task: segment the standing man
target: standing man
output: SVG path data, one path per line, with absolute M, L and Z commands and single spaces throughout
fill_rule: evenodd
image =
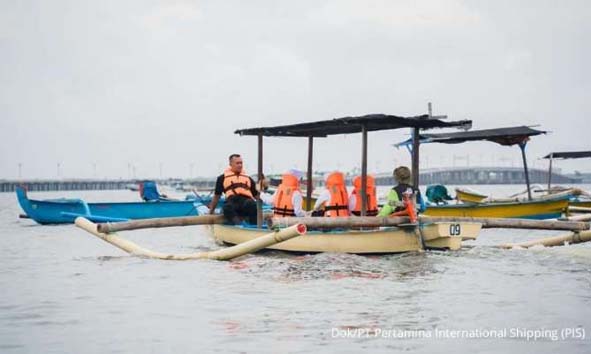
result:
M 223 192 L 226 198 L 223 208 L 223 213 L 226 223 L 231 224 L 240 224 L 243 218 L 247 218 L 248 223 L 253 224 L 257 224 L 257 208 L 255 200 L 258 195 L 254 180 L 243 172 L 243 160 L 239 154 L 233 154 L 229 156 L 229 166 L 222 175 L 217 177 L 214 195 L 210 207 L 210 214 L 213 214 Z

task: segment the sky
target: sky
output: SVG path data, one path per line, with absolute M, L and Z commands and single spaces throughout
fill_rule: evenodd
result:
M 547 168 L 547 162 L 539 158 L 551 151 L 590 150 L 589 133 L 591 106 L 591 45 L 591 4 L 587 1 L 469 1 L 447 0 L 425 1 L 138 1 L 45 1 L 3 0 L 0 7 L 0 179 L 67 178 L 129 178 L 217 176 L 226 167 L 228 154 L 242 154 L 247 172 L 256 173 L 257 138 L 234 135 L 236 129 L 297 123 L 374 113 L 413 116 L 427 113 L 427 102 L 432 102 L 435 115 L 448 115 L 448 120 L 471 119 L 475 129 L 534 124 L 550 134 L 532 138 L 527 148 L 529 163 L 533 168 Z M 452 166 L 522 166 L 519 149 L 484 142 L 449 146 L 432 144 L 421 146 L 421 168 Z M 361 146 L 360 134 L 315 139 L 315 170 L 348 170 L 360 166 Z M 408 129 L 369 133 L 369 173 L 385 172 L 410 161 L 408 151 L 391 146 L 408 137 Z M 264 138 L 264 160 L 266 173 L 306 167 L 307 139 Z M 553 166 L 567 172 L 591 172 L 591 160 L 560 161 Z

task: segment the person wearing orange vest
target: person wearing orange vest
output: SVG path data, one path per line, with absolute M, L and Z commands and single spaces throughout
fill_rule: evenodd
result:
M 366 180 L 366 216 L 376 216 L 378 213 L 378 209 L 376 193 L 375 180 L 373 176 L 367 175 Z M 354 189 L 349 198 L 349 209 L 352 215 L 361 216 L 362 201 L 361 197 L 362 179 L 361 175 L 354 178 L 353 183 Z
M 331 217 L 338 217 L 349 216 L 349 209 L 348 205 L 349 199 L 347 190 L 345 184 L 345 179 L 343 173 L 336 171 L 338 172 L 333 172 L 328 175 L 325 181 L 326 185 L 326 190 L 322 192 L 316 201 L 313 211 L 316 213 L 323 209 L 324 211 L 324 216 Z
M 273 195 L 273 208 L 274 216 L 281 217 L 304 217 L 306 214 L 302 207 L 303 199 L 300 187 L 299 179 L 295 171 L 290 171 L 282 175 L 282 181 Z
M 217 178 L 214 196 L 210 205 L 210 214 L 213 214 L 223 192 L 226 198 L 223 208 L 223 213 L 226 223 L 233 224 L 240 224 L 242 219 L 246 218 L 249 224 L 257 224 L 257 208 L 255 200 L 258 196 L 258 192 L 254 180 L 243 172 L 243 162 L 240 154 L 232 154 L 229 158 L 229 167 Z

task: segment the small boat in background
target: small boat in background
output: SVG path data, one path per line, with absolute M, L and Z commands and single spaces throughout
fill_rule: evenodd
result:
M 26 216 L 41 224 L 52 224 L 73 223 L 76 217 L 82 216 L 94 222 L 117 222 L 135 219 L 141 219 L 198 215 L 200 209 L 207 208 L 200 200 L 175 201 L 171 200 L 160 200 L 145 202 L 110 202 L 88 203 L 81 199 L 68 199 L 64 198 L 43 200 L 29 199 L 24 188 L 18 187 L 16 191 L 18 201 Z
M 537 196 L 530 201 L 525 191 L 505 198 L 495 198 L 465 187 L 459 187 L 455 189 L 456 193 L 456 204 L 443 203 L 441 204 L 430 204 L 424 214 L 430 216 L 482 217 L 507 218 L 546 219 L 561 217 L 564 212 L 565 213 L 570 201 L 582 192 L 578 189 L 574 188 L 565 190 L 559 193 Z M 427 197 L 430 202 L 434 202 L 431 198 L 429 190 L 435 186 L 429 186 L 427 192 Z
M 465 203 L 441 205 L 429 205 L 423 214 L 429 216 L 485 217 L 496 218 L 515 218 L 538 219 L 548 219 L 561 217 L 566 211 L 569 204 L 569 196 L 565 197 L 557 197 L 556 199 L 548 200 L 517 201 L 509 202 L 473 203 Z

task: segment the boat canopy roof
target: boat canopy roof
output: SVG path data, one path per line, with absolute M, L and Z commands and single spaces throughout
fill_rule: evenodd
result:
M 530 139 L 528 137 L 547 133 L 545 131 L 539 130 L 526 126 L 512 127 L 458 132 L 431 134 L 420 133 L 420 143 L 435 143 L 456 144 L 471 141 L 490 141 L 502 145 L 509 146 L 523 143 Z M 412 139 L 410 139 L 395 145 L 402 146 L 412 144 Z
M 589 158 L 591 157 L 591 151 L 571 151 L 569 152 L 552 152 L 542 158 L 546 159 L 555 158 L 568 159 Z
M 372 131 L 387 130 L 403 128 L 419 128 L 423 129 L 456 127 L 471 128 L 472 120 L 465 120 L 445 122 L 438 119 L 433 119 L 426 115 L 410 117 L 405 117 L 382 114 L 369 114 L 364 116 L 352 117 L 346 117 L 320 121 L 270 127 L 265 127 L 235 130 L 235 133 L 241 135 L 252 135 L 256 136 L 260 135 L 270 137 L 326 137 L 331 135 L 357 133 L 362 132 L 365 126 L 366 131 Z

